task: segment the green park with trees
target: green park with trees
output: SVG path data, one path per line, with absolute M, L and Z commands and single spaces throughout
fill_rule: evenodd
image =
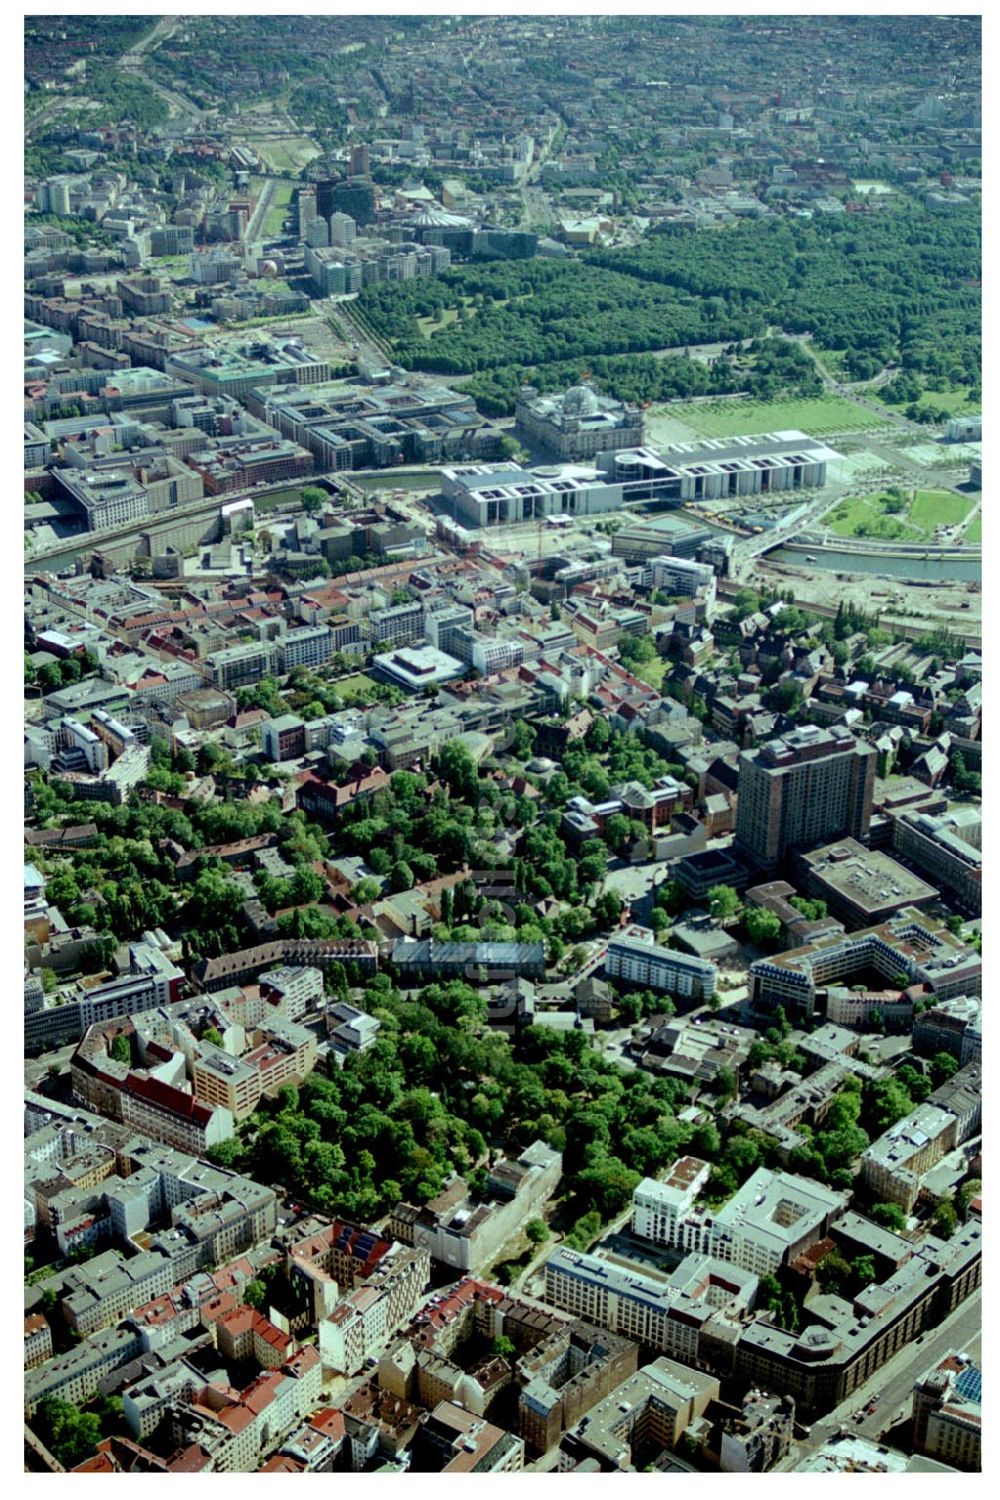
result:
M 977 397 L 980 379 L 980 230 L 978 206 L 972 204 L 944 218 L 914 202 L 902 200 L 877 215 L 760 218 L 711 235 L 681 227 L 646 237 L 634 247 L 593 250 L 565 262 L 542 259 L 455 267 L 427 280 L 363 290 L 357 306 L 366 323 L 405 367 L 470 377 L 469 388 L 488 415 L 509 414 L 523 378 L 546 391 L 575 383 L 585 365 L 612 396 L 649 402 L 742 391 L 760 399 L 819 395 L 823 386 L 809 354 L 787 336 L 809 334 L 818 349 L 835 351 L 848 379 L 867 381 L 885 368 L 899 368 L 900 389 L 890 383 L 882 399 L 914 402 L 924 388 L 944 381 Z M 685 350 L 703 342 L 727 346 L 710 366 L 679 354 L 653 360 L 649 350 Z M 735 348 L 743 340 L 754 340 L 750 349 Z

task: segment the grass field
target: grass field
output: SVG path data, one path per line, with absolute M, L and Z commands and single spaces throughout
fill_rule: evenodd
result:
M 849 382 L 852 378 L 844 364 L 844 359 L 847 351 L 843 349 L 833 349 L 821 348 L 810 341 L 806 341 L 806 346 L 824 369 L 840 383 Z
M 460 299 L 460 303 L 442 310 L 441 316 L 437 319 L 426 317 L 418 317 L 416 321 L 424 339 L 429 339 L 436 333 L 457 322 L 460 314 L 466 319 L 475 318 L 478 311 L 472 297 L 467 296 Z M 528 300 L 529 293 L 513 298 L 497 298 L 491 305 L 492 310 L 501 310 L 511 305 L 512 301 L 516 303 Z
M 663 679 L 670 663 L 667 659 L 660 657 L 638 665 L 632 665 L 627 668 L 637 677 L 658 691 L 662 686 Z
M 856 497 L 841 502 L 824 520 L 824 525 L 837 536 L 852 537 L 858 534 L 856 528 L 872 521 L 882 513 L 874 497 Z
M 948 411 L 951 416 L 963 415 L 970 412 L 978 413 L 981 409 L 981 398 L 970 402 L 967 387 L 942 391 L 926 390 L 920 400 L 919 405 Z
M 428 317 L 417 318 L 418 325 L 424 338 L 429 338 L 433 333 L 458 320 L 458 309 L 453 307 L 444 309 L 439 319 L 435 319 Z
M 276 237 L 282 233 L 284 221 L 288 216 L 294 188 L 292 182 L 281 182 L 275 189 L 268 212 L 265 218 L 262 232 L 265 238 Z
M 949 491 L 918 491 L 910 508 L 909 518 L 912 523 L 932 532 L 936 525 L 956 525 L 968 515 L 975 502 L 971 497 L 958 495 Z
M 647 441 L 656 444 L 667 444 L 697 440 L 698 434 L 690 423 L 681 420 L 674 414 L 681 409 L 668 405 L 654 406 L 646 413 L 646 423 Z
M 364 674 L 358 673 L 346 678 L 340 679 L 331 684 L 344 704 L 348 705 L 369 700 L 371 696 L 371 691 L 375 686 L 373 680 Z
M 815 437 L 841 432 L 860 431 L 885 425 L 884 418 L 838 396 L 760 402 L 747 399 L 729 399 L 700 403 L 683 403 L 665 408 L 664 414 L 690 428 L 700 436 L 715 438 L 790 430 L 798 430 Z
M 190 255 L 182 255 L 153 258 L 147 263 L 150 271 L 175 281 L 189 280 L 190 268 Z
M 982 540 L 982 515 L 980 511 L 969 524 L 963 535 L 963 540 L 971 544 L 981 544 Z
M 260 227 L 260 234 L 266 238 L 273 238 L 282 234 L 284 221 L 291 211 L 291 204 L 296 185 L 291 182 L 279 181 L 273 187 L 269 205 Z M 256 177 L 252 179 L 253 191 L 258 194 L 265 192 L 267 186 L 264 178 Z
M 936 526 L 955 526 L 969 514 L 976 502 L 973 498 L 938 490 L 911 492 L 903 509 L 895 513 L 889 512 L 884 504 L 888 497 L 884 494 L 843 500 L 826 519 L 825 524 L 833 534 L 845 537 L 866 536 L 878 539 L 906 541 L 934 541 Z
M 298 503 L 301 499 L 301 486 L 284 489 L 259 497 L 255 496 L 254 501 L 255 511 L 267 511 Z
M 284 140 L 254 141 L 254 147 L 269 170 L 276 173 L 297 172 L 311 160 L 320 153 L 313 141 L 306 136 Z

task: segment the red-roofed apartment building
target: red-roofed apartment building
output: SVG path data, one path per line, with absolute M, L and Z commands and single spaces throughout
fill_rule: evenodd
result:
M 216 1347 L 226 1359 L 236 1361 L 253 1358 L 263 1369 L 273 1370 L 289 1358 L 294 1347 L 293 1340 L 255 1309 L 243 1304 L 232 1308 L 215 1322 Z

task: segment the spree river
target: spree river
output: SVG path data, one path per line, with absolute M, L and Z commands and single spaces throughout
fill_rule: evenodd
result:
M 981 558 L 938 557 L 931 553 L 926 559 L 922 553 L 908 556 L 891 555 L 881 556 L 855 552 L 817 549 L 810 557 L 816 559 L 807 563 L 805 551 L 779 548 L 767 554 L 767 559 L 797 567 L 817 568 L 838 572 L 935 581 L 953 581 L 964 582 L 981 580 Z

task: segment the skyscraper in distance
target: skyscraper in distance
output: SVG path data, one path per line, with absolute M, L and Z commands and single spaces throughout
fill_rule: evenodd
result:
M 373 187 L 360 177 L 343 181 L 328 180 L 317 182 L 317 213 L 327 220 L 337 211 L 351 216 L 359 227 L 375 222 L 375 202 Z

